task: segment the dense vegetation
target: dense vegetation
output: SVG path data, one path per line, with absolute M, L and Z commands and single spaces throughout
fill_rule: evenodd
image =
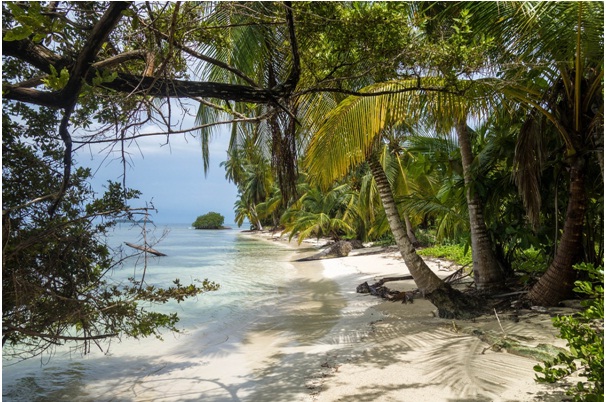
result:
M 215 212 L 209 212 L 209 213 L 199 216 L 192 225 L 195 229 L 219 229 L 223 228 L 224 221 L 224 217 L 220 214 Z
M 105 329 L 99 307 L 84 303 L 80 292 L 108 288 L 101 279 L 114 260 L 96 241 L 98 216 L 103 214 L 107 226 L 137 195 L 124 184 L 110 184 L 108 195 L 98 198 L 85 192 L 88 172 L 80 170 L 73 157 L 76 147 L 105 144 L 128 163 L 125 146 L 141 136 L 193 134 L 200 138 L 206 167 L 210 140 L 226 123 L 231 126 L 231 139 L 225 163 L 226 178 L 236 184 L 240 194 L 235 206 L 237 223 L 247 220 L 257 229 L 278 228 L 303 238 L 311 235 L 377 241 L 394 240 L 417 284 L 445 317 L 467 316 L 482 306 L 481 297 L 514 284 L 526 286 L 526 304 L 554 305 L 571 294 L 580 274 L 572 267 L 580 263 L 603 266 L 603 2 L 273 2 L 253 3 L 3 2 L 3 126 L 12 128 L 3 145 L 3 338 L 11 343 L 58 341 L 67 327 L 86 332 L 79 339 L 139 333 L 116 324 Z M 415 249 L 427 240 L 432 232 L 440 244 L 461 244 L 470 249 L 477 295 L 460 294 L 431 273 Z M 72 298 L 87 307 L 80 318 L 49 315 L 59 297 Z M 181 118 L 194 104 L 198 107 L 195 127 L 183 127 Z M 154 298 L 139 286 L 124 306 L 129 312 L 138 297 Z M 84 258 L 73 258 L 74 238 L 83 238 Z M 70 233 L 55 234 L 60 222 L 71 222 Z M 120 312 L 111 323 L 128 319 L 130 313 Z M 58 250 L 52 264 L 47 260 L 55 246 Z M 57 326 L 53 337 L 41 330 Z M 63 271 L 86 273 L 67 278 Z M 31 303 L 44 292 L 43 304 Z

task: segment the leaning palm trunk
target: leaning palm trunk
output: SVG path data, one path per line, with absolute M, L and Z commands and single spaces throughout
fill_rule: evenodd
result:
M 477 304 L 473 302 L 472 297 L 467 297 L 444 282 L 430 269 L 422 258 L 417 254 L 413 245 L 408 237 L 395 203 L 392 191 L 385 173 L 376 157 L 371 156 L 368 161 L 373 176 L 393 235 L 399 250 L 416 284 L 425 295 L 438 309 L 438 315 L 443 318 L 464 317 L 472 316 L 477 310 Z
M 471 144 L 468 127 L 465 121 L 460 121 L 456 127 L 461 155 L 464 179 L 466 190 L 471 237 L 471 243 L 474 279 L 476 284 L 476 288 L 481 291 L 491 291 L 504 286 L 504 274 L 492 248 L 492 243 L 487 229 L 485 223 L 482 210 L 482 203 L 477 193 L 471 189 L 473 185 L 472 181 L 471 166 L 473 159 Z
M 254 204 L 252 204 L 250 208 L 251 214 L 255 224 L 257 228 L 257 230 L 262 231 L 264 230 L 260 219 L 259 220 L 258 214 L 256 208 Z
M 562 237 L 558 245 L 554 259 L 545 273 L 530 291 L 528 298 L 532 303 L 537 305 L 552 306 L 571 295 L 572 290 L 576 276 L 573 265 L 579 261 L 583 250 L 583 229 L 586 204 L 586 199 L 584 185 L 585 177 L 585 161 L 583 157 L 575 156 L 570 168 L 570 180 L 569 189 L 570 193 Z

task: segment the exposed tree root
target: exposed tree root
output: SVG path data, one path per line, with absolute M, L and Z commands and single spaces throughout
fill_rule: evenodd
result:
M 383 298 L 390 301 L 402 301 L 402 303 L 414 303 L 414 298 L 420 295 L 427 299 L 437 307 L 439 318 L 457 318 L 466 319 L 475 317 L 487 313 L 486 304 L 482 299 L 471 293 L 463 293 L 458 290 L 452 288 L 448 283 L 428 294 L 424 294 L 418 289 L 406 292 L 399 291 L 390 289 L 383 285 L 387 282 L 393 281 L 412 280 L 411 274 L 405 276 L 384 278 L 370 286 L 366 281 L 357 287 L 356 291 L 359 293 L 369 293 L 375 296 Z

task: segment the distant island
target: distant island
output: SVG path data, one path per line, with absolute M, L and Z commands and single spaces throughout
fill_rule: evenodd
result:
M 217 230 L 218 229 L 230 229 L 227 227 L 223 226 L 224 221 L 224 217 L 220 214 L 215 212 L 210 212 L 204 215 L 198 216 L 196 220 L 192 225 L 195 229 Z

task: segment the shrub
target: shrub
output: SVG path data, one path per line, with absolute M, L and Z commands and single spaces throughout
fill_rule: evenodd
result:
M 591 264 L 578 264 L 574 268 L 588 273 L 589 281 L 576 281 L 574 291 L 590 297 L 582 303 L 585 310 L 578 314 L 558 317 L 553 318 L 553 326 L 560 329 L 560 338 L 567 340 L 570 353 L 561 353 L 552 361 L 545 362 L 544 365 L 536 365 L 533 369 L 545 377 L 536 376 L 536 381 L 541 382 L 554 383 L 576 373 L 582 377 L 586 377 L 588 381 L 580 381 L 568 390 L 568 394 L 572 396 L 574 401 L 584 401 L 591 402 L 604 400 L 604 300 L 603 285 L 604 275 L 603 270 L 597 269 Z
M 472 259 L 471 250 L 464 245 L 439 245 L 416 250 L 419 255 L 437 258 L 442 258 L 453 262 L 462 266 L 467 266 L 472 264 Z
M 224 218 L 221 214 L 214 212 L 210 212 L 204 215 L 198 216 L 196 220 L 192 225 L 195 229 L 218 229 L 223 228 Z

